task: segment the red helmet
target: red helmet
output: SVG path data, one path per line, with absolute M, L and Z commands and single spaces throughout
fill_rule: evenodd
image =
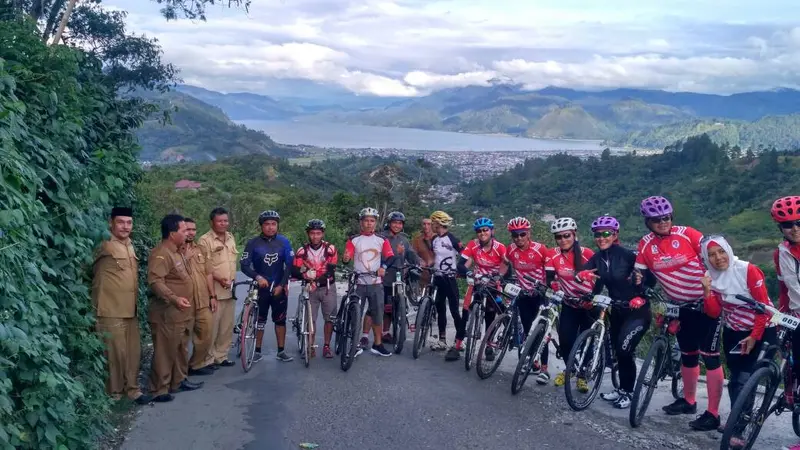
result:
M 531 225 L 527 218 L 521 217 L 515 217 L 508 222 L 507 228 L 509 232 L 521 231 L 530 229 Z
M 800 220 L 800 196 L 788 196 L 777 199 L 773 204 L 771 210 L 771 217 L 777 222 L 795 221 Z

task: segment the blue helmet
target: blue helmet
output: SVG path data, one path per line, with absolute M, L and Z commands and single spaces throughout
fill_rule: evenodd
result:
M 482 228 L 486 227 L 490 229 L 494 229 L 494 225 L 491 219 L 490 219 L 486 217 L 480 217 L 474 222 L 473 227 L 474 231 L 476 231 Z

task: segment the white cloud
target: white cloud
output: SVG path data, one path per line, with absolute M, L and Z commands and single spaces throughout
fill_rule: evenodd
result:
M 726 93 L 800 84 L 800 28 L 789 18 L 790 0 L 762 0 L 756 7 L 750 0 L 727 0 L 725 9 L 715 0 L 674 0 L 668 7 L 636 0 L 610 0 L 600 3 L 588 0 L 509 0 L 501 4 L 487 0 L 253 0 L 250 12 L 212 8 L 208 13 L 208 22 L 187 21 L 167 22 L 158 16 L 156 3 L 137 0 L 109 0 L 110 4 L 131 11 L 129 25 L 134 30 L 158 37 L 169 60 L 181 68 L 184 79 L 211 89 L 230 90 L 230 86 L 258 91 L 266 78 L 296 78 L 333 83 L 357 93 L 385 96 L 414 96 L 449 87 L 485 84 L 492 78 L 509 78 L 532 87 L 557 86 L 589 89 L 635 87 Z

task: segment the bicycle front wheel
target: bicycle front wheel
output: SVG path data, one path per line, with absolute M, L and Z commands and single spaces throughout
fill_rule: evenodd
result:
M 245 308 L 242 315 L 242 319 L 240 335 L 241 362 L 244 372 L 249 372 L 252 366 L 255 353 L 257 333 L 257 327 L 258 305 L 254 303 L 249 303 Z
M 422 297 L 416 319 L 416 326 L 414 338 L 414 345 L 412 351 L 412 355 L 414 359 L 418 359 L 421 351 L 425 346 L 430 329 L 431 324 L 430 324 L 432 315 L 433 301 L 431 297 Z
M 720 450 L 726 450 L 732 447 L 743 450 L 748 450 L 752 448 L 769 413 L 771 404 L 780 380 L 771 367 L 761 367 L 752 374 L 741 390 L 728 418 L 721 441 Z M 758 393 L 759 386 L 764 386 L 764 395 Z M 736 441 L 736 445 L 731 446 L 731 439 Z
M 359 331 L 361 323 L 361 313 L 358 301 L 352 301 L 347 307 L 345 318 L 345 326 L 343 339 L 345 340 L 341 353 L 340 366 L 343 371 L 347 371 L 352 365 L 358 350 Z
M 572 348 L 566 362 L 564 387 L 567 402 L 573 410 L 580 411 L 589 407 L 598 394 L 602 383 L 606 364 L 605 355 L 600 338 L 600 331 L 596 329 L 589 329 L 580 334 Z M 576 388 L 571 385 L 574 378 L 576 382 Z M 579 394 L 586 394 L 585 398 L 581 399 Z M 591 382 L 591 387 L 587 386 Z
M 523 387 L 528 377 L 535 362 L 539 361 L 538 353 L 545 337 L 546 329 L 546 324 L 543 322 L 539 322 L 530 334 L 520 355 L 512 380 L 511 388 L 512 394 L 516 395 Z
M 506 353 L 511 336 L 511 316 L 505 313 L 498 316 L 492 323 L 486 331 L 486 335 L 482 342 L 478 351 L 476 367 L 476 372 L 481 379 L 486 379 L 495 373 Z
M 651 345 L 641 367 L 633 392 L 629 414 L 629 424 L 634 428 L 639 426 L 647 410 L 652 397 L 657 387 L 657 383 L 663 368 L 666 357 L 667 345 L 663 338 L 657 337 Z
M 314 344 L 312 337 L 313 319 L 311 309 L 309 304 L 306 302 L 303 308 L 302 323 L 302 330 L 303 350 L 304 362 L 306 367 L 309 367 L 312 356 L 312 352 L 314 351 Z
M 392 314 L 392 325 L 393 331 L 392 335 L 395 341 L 394 346 L 394 354 L 401 354 L 406 337 L 407 322 L 406 311 L 406 296 L 402 293 L 394 297 L 394 302 Z
M 480 332 L 484 317 L 484 312 L 480 303 L 473 303 L 468 313 L 468 321 L 466 325 L 466 330 L 464 342 L 465 346 L 465 370 L 469 371 L 470 370 L 475 359 L 476 350 L 479 345 L 478 342 L 481 338 Z

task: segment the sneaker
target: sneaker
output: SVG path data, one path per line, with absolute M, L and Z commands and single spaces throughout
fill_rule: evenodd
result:
M 560 372 L 556 377 L 554 381 L 554 386 L 557 387 L 562 387 L 565 383 L 565 374 L 564 372 Z
M 260 351 L 256 351 L 254 355 L 253 360 L 252 362 L 255 363 L 260 361 L 264 358 L 263 357 Z
M 697 418 L 689 423 L 689 426 L 693 429 L 697 431 L 712 431 L 717 429 L 720 425 L 720 421 L 719 417 L 715 416 L 711 413 L 709 411 L 705 411 L 702 415 Z
M 442 351 L 447 349 L 447 346 L 446 341 L 444 341 L 436 339 L 437 340 L 433 340 L 430 344 L 430 349 L 433 351 Z
M 289 362 L 293 361 L 293 357 L 287 355 L 285 351 L 281 351 L 276 354 L 276 359 L 283 362 Z
M 361 349 L 363 349 L 367 347 L 369 345 L 369 341 L 367 337 L 361 337 L 359 343 L 358 347 Z
M 488 361 L 494 361 L 495 358 L 494 349 L 490 347 L 487 347 L 485 351 L 485 360 Z
M 610 392 L 606 393 L 601 393 L 600 395 L 601 399 L 611 402 L 616 402 L 621 396 L 621 391 L 616 389 Z
M 617 400 L 612 403 L 613 407 L 617 409 L 626 409 L 630 407 L 631 403 L 631 399 L 630 394 L 624 391 L 618 391 L 618 396 Z
M 373 345 L 371 349 L 371 352 L 376 355 L 381 356 L 387 356 L 387 357 L 392 355 L 392 353 L 385 349 L 385 348 L 382 343 L 378 345 Z
M 589 392 L 589 388 L 587 383 L 585 379 L 583 378 L 577 378 L 576 382 L 577 388 L 577 390 L 581 393 L 585 393 Z
M 445 361 L 455 361 L 460 359 L 460 354 L 459 350 L 454 347 L 451 347 L 447 352 L 445 356 Z
M 534 363 L 531 369 L 530 374 L 532 375 L 536 375 L 540 373 L 541 371 L 541 367 L 539 363 Z
M 682 398 L 675 401 L 671 404 L 662 407 L 662 410 L 668 415 L 695 414 L 697 408 L 696 404 L 691 405 L 684 399 Z
M 323 357 L 327 359 L 329 359 L 333 358 L 333 355 L 329 345 L 325 345 L 323 348 Z
M 546 371 L 540 371 L 538 375 L 537 376 L 536 381 L 538 385 L 546 385 L 548 384 L 550 380 L 550 376 L 548 372 Z
M 382 342 L 389 344 L 394 344 L 393 337 L 390 333 L 384 333 L 382 337 Z

